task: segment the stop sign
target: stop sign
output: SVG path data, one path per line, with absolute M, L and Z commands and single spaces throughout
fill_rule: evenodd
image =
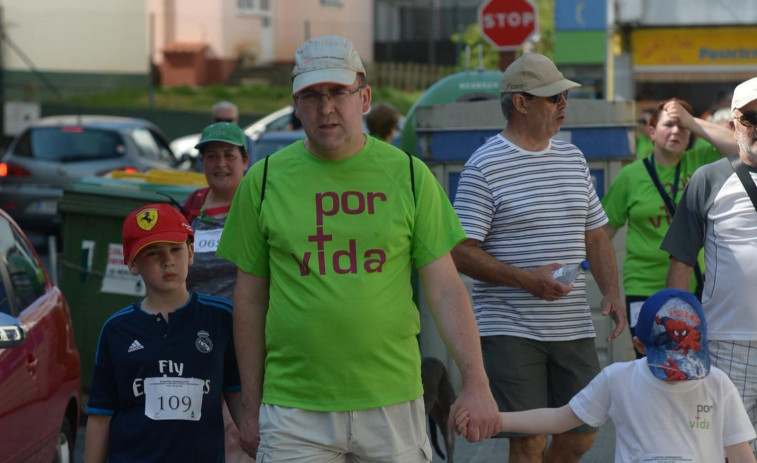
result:
M 478 21 L 481 36 L 499 50 L 512 50 L 519 49 L 525 41 L 539 32 L 537 9 L 531 0 L 484 0 L 478 10 Z

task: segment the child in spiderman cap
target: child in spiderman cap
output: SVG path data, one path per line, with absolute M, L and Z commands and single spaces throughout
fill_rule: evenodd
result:
M 88 419 L 85 437 L 85 463 L 150 462 L 224 462 L 224 425 L 222 417 L 221 395 L 225 398 L 236 422 L 241 412 L 241 389 L 232 336 L 232 303 L 225 299 L 187 291 L 185 280 L 193 258 L 193 231 L 183 215 L 167 204 L 148 204 L 132 212 L 125 220 L 122 233 L 124 261 L 133 275 L 141 275 L 146 288 L 146 297 L 116 312 L 104 324 L 98 341 L 92 383 L 87 407 Z
M 633 340 L 634 346 L 647 356 L 633 361 L 615 363 L 603 369 L 591 383 L 571 399 L 568 405 L 558 408 L 546 408 L 500 414 L 503 431 L 537 434 L 560 434 L 583 424 L 598 427 L 611 418 L 616 428 L 615 462 L 722 462 L 727 456 L 729 463 L 756 462 L 748 444 L 756 435 L 736 388 L 723 371 L 711 365 L 706 335 L 706 323 L 700 303 L 691 293 L 678 289 L 664 289 L 650 296 L 642 306 Z M 462 409 L 455 415 L 459 434 L 467 434 L 468 410 Z

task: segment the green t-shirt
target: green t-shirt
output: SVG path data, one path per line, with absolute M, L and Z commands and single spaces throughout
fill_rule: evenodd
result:
M 246 273 L 270 278 L 269 301 L 265 331 L 266 352 L 263 403 L 320 411 L 342 411 L 381 407 L 416 399 L 422 395 L 419 346 L 420 317 L 412 298 L 411 270 L 436 260 L 465 238 L 460 222 L 440 185 L 422 161 L 412 157 L 416 200 L 412 196 L 409 156 L 395 147 L 368 136 L 364 149 L 340 161 L 325 161 L 307 153 L 301 140 L 270 156 L 262 204 L 260 198 L 264 162 L 255 163 L 240 185 L 227 218 L 217 255 L 232 261 Z
M 638 158 L 644 158 L 649 156 L 653 152 L 654 148 L 654 144 L 648 136 L 645 135 L 641 135 L 636 138 L 636 153 Z
M 620 228 L 628 222 L 628 230 L 626 240 L 626 254 L 623 266 L 623 279 L 625 295 L 648 296 L 659 290 L 664 288 L 669 264 L 669 255 L 660 249 L 660 245 L 668 229 L 671 218 L 667 212 L 663 201 L 640 158 L 621 170 L 613 182 L 609 190 L 601 201 L 612 227 Z M 696 169 L 721 157 L 718 151 L 708 143 L 699 142 L 684 154 L 680 162 L 679 187 L 674 202 L 678 202 L 686 184 Z M 668 194 L 672 196 L 672 187 L 676 170 L 675 166 L 665 167 L 655 164 L 657 174 Z M 692 277 L 692 290 L 697 282 Z M 700 267 L 704 261 L 700 255 Z

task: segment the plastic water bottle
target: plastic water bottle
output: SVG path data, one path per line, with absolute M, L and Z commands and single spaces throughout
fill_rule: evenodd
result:
M 589 269 L 590 265 L 587 260 L 583 260 L 579 263 L 571 266 L 563 266 L 553 271 L 552 276 L 558 281 L 563 284 L 568 285 L 572 284 L 579 275 Z

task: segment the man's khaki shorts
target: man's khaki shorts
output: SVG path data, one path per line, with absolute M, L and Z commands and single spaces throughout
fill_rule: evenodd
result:
M 412 401 L 379 408 L 345 412 L 320 412 L 263 404 L 260 410 L 260 444 L 257 455 L 257 463 L 266 463 L 279 461 L 308 463 L 337 462 L 366 462 L 429 463 L 432 458 L 431 447 L 426 432 L 424 407 L 422 397 Z

